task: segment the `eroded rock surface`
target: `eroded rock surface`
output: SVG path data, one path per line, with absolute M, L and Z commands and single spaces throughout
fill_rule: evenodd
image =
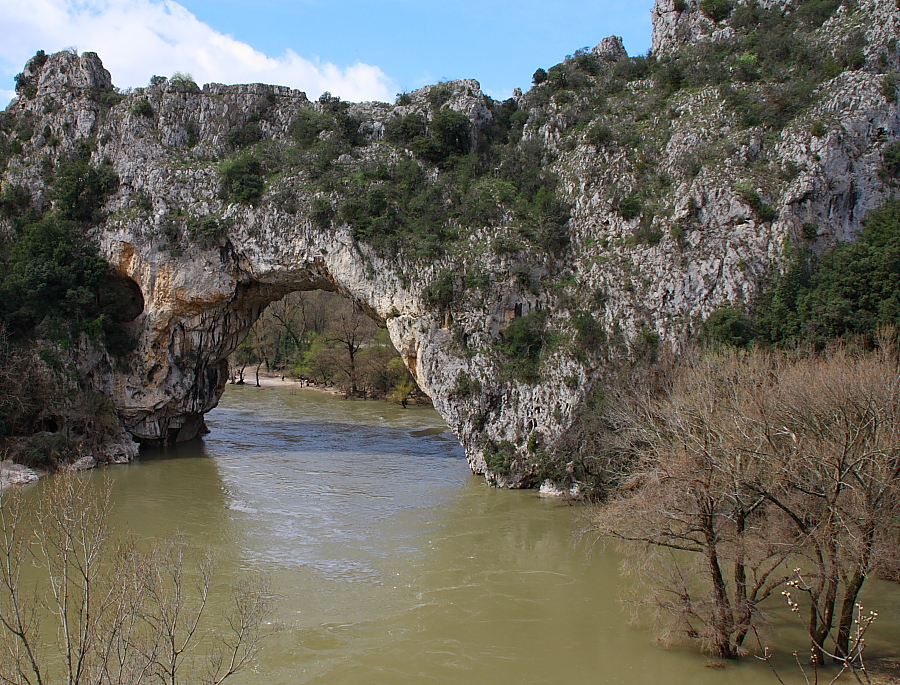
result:
M 317 189 L 306 171 L 290 169 L 268 178 L 264 196 L 255 204 L 230 203 L 221 197 L 219 163 L 236 153 L 228 135 L 251 122 L 267 155 L 291 146 L 291 125 L 300 109 L 324 107 L 294 89 L 256 84 L 237 86 L 160 83 L 131 93 L 111 107 L 101 99 L 113 82 L 96 55 L 59 53 L 24 73 L 33 90 L 10 104 L 9 114 L 32 118 L 35 134 L 11 160 L 2 182 L 26 187 L 38 209 L 51 207 L 43 170 L 86 144 L 94 164 L 108 159 L 121 180 L 95 236 L 112 265 L 136 284 L 144 304 L 130 325 L 140 343 L 126 370 L 101 359 L 87 360 L 80 371 L 95 389 L 113 397 L 126 431 L 145 444 L 191 439 L 204 431 L 203 415 L 216 405 L 227 380 L 226 358 L 268 304 L 295 290 L 327 289 L 354 299 L 386 327 L 411 372 L 465 447 L 472 469 L 510 485 L 528 483 L 528 445 L 551 445 L 568 428 L 611 352 L 609 347 L 581 346 L 575 319 L 589 315 L 626 354 L 648 331 L 674 341 L 686 338 L 717 305 L 750 302 L 779 260 L 786 240 L 804 234 L 817 251 L 857 235 L 863 215 L 889 194 L 879 173 L 884 145 L 900 136 L 897 102 L 884 89 L 884 70 L 897 67 L 897 9 L 894 1 L 860 0 L 858 12 L 870 17 L 866 64 L 827 81 L 811 108 L 774 134 L 760 127 L 738 128 L 715 88 L 685 91 L 648 122 L 646 136 L 665 129 L 654 156 L 637 161 L 625 145 L 598 145 L 557 100 L 531 106 L 521 140 L 539 140 L 556 157 L 552 163 L 571 211 L 568 246 L 557 254 L 503 247 L 516 238 L 515 226 L 469 226 L 461 242 L 430 262 L 377 251 L 337 218 L 325 225 L 313 218 L 315 201 L 334 204 L 338 195 Z M 348 178 L 369 163 L 392 163 L 412 155 L 383 139 L 388 121 L 415 112 L 432 121 L 436 111 L 426 88 L 406 96 L 400 104 L 362 103 L 349 108 L 366 143 L 330 163 L 345 167 Z M 544 311 L 555 341 L 542 350 L 540 380 L 522 381 L 509 373 L 497 343 L 514 319 Z M 658 0 L 654 12 L 654 52 L 664 56 L 684 43 L 721 38 L 728 31 L 700 13 L 696 3 Z M 468 116 L 476 133 L 494 117 L 476 81 L 451 81 L 444 105 Z M 620 201 L 646 183 L 646 164 L 669 183 L 656 213 L 624 218 Z M 453 300 L 436 305 L 422 293 L 447 273 L 454 284 Z M 485 458 L 507 443 L 515 452 L 512 469 L 493 474 Z M 593 53 L 612 62 L 623 58 L 620 38 L 603 40 Z M 220 230 L 210 241 L 191 232 L 206 217 L 215 217 Z M 652 82 L 630 83 L 635 99 L 654 97 Z M 764 219 L 746 198 L 754 196 L 775 211 Z M 478 288 L 466 288 L 467 273 L 483 276 Z M 832 29 L 850 20 L 837 13 Z M 151 113 L 136 113 L 145 99 Z M 524 108 L 530 96 L 516 97 Z

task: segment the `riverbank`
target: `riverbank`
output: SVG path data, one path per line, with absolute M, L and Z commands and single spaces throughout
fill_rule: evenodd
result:
M 337 385 L 328 386 L 269 372 L 260 372 L 257 386 L 257 378 L 255 372 L 245 376 L 242 384 L 229 381 L 228 385 L 242 385 L 246 387 L 275 388 L 285 388 L 324 393 L 344 398 L 344 394 Z M 417 397 L 411 397 L 407 403 L 419 406 L 433 406 L 429 396 L 423 394 Z M 392 402 L 386 395 L 381 397 L 356 397 L 347 399 L 359 399 Z
M 10 487 L 24 485 L 35 482 L 48 473 L 45 471 L 39 471 L 20 464 L 15 463 L 10 460 L 2 460 L 0 463 L 0 492 L 4 491 Z
M 258 386 L 255 374 L 245 377 L 243 384 L 229 382 L 229 385 L 242 385 L 251 387 L 270 387 L 300 389 L 321 392 L 340 396 L 342 394 L 336 386 L 328 386 L 320 385 L 298 379 L 292 378 L 278 374 L 265 374 L 261 372 L 259 376 L 259 382 Z

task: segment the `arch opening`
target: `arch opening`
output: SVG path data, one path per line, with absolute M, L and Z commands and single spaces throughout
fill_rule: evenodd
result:
M 139 382 L 125 385 L 125 397 L 134 410 L 121 412 L 127 429 L 140 444 L 161 446 L 189 440 L 208 432 L 203 416 L 216 406 L 229 381 L 254 383 L 260 374 L 297 378 L 303 384 L 338 388 L 345 397 L 395 400 L 404 406 L 410 402 L 431 403 L 406 367 L 414 357 L 399 354 L 394 348 L 384 320 L 372 306 L 352 296 L 322 269 L 304 268 L 263 281 L 245 277 L 237 280 L 227 298 L 175 302 L 175 306 L 150 318 L 137 317 L 153 331 L 143 337 L 142 356 L 130 376 Z
M 335 291 L 317 290 L 293 290 L 266 305 L 228 358 L 228 383 L 260 386 L 260 376 L 295 381 L 302 387 L 320 387 L 338 390 L 345 398 L 391 400 L 405 407 L 410 403 L 430 403 L 430 399 L 419 388 L 404 359 L 393 345 L 384 321 L 360 303 Z

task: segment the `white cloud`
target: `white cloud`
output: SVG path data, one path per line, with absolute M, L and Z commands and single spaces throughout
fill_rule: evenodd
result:
M 303 90 L 313 99 L 326 90 L 352 101 L 375 100 L 392 101 L 397 87 L 379 67 L 363 63 L 343 67 L 307 59 L 290 50 L 280 57 L 272 58 L 202 22 L 183 6 L 171 0 L 1 0 L 0 9 L 0 59 L 22 67 L 38 47 L 52 53 L 69 46 L 98 53 L 118 86 L 143 86 L 154 73 L 167 76 L 177 71 L 190 72 L 197 82 L 242 83 L 258 82 L 284 85 Z M 6 91 L 0 91 L 0 97 L 6 97 Z

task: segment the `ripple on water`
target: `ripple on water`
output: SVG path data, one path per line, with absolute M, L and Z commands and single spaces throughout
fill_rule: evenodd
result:
M 143 451 L 141 461 L 116 471 L 115 499 L 118 518 L 145 536 L 166 535 L 177 529 L 215 548 L 231 581 L 249 569 L 268 570 L 279 593 L 278 619 L 287 628 L 267 644 L 257 671 L 240 676 L 238 684 L 418 685 L 422 683 L 493 685 L 564 683 L 571 685 L 767 685 L 773 680 L 764 667 L 749 660 L 720 671 L 704 667 L 705 660 L 690 650 L 657 648 L 645 627 L 629 625 L 619 600 L 629 583 L 619 575 L 620 556 L 608 548 L 589 556 L 583 544 L 572 542 L 580 510 L 527 493 L 493 490 L 469 473 L 463 451 L 433 411 L 371 402 L 347 402 L 323 393 L 229 386 L 218 408 L 209 415 L 210 435 L 168 451 Z M 896 626 L 896 616 L 884 624 Z

